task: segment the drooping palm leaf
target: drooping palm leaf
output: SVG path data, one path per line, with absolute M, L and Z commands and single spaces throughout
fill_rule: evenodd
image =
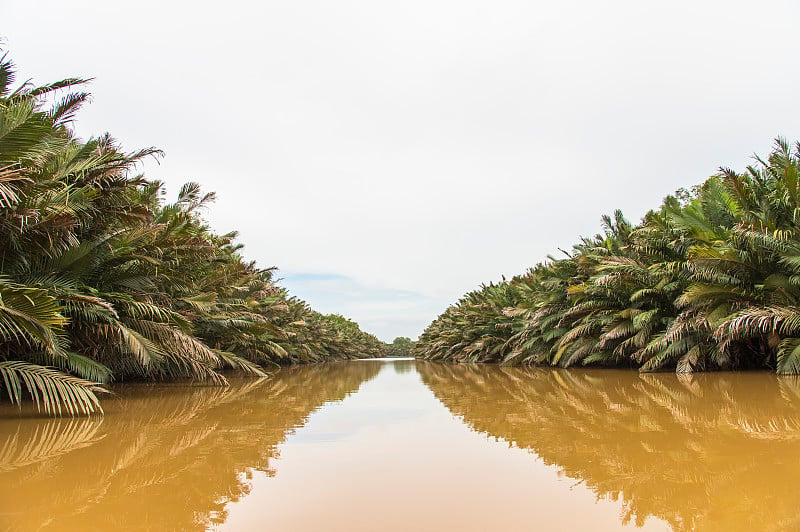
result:
M 62 373 L 54 369 L 22 361 L 5 361 L 0 363 L 0 371 L 6 391 L 12 403 L 21 405 L 25 391 L 33 398 L 37 409 L 51 415 L 61 415 L 63 411 L 72 416 L 80 414 L 88 415 L 97 412 L 103 412 L 96 393 L 108 391 L 96 383 Z

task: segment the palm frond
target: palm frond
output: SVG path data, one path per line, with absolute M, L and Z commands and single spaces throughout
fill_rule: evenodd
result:
M 72 416 L 80 414 L 86 415 L 103 411 L 95 392 L 107 392 L 99 384 L 62 373 L 54 369 L 22 361 L 5 361 L 0 363 L 0 371 L 6 391 L 12 403 L 22 405 L 23 390 L 28 392 L 33 399 L 38 410 L 53 415 L 61 415 L 63 411 Z

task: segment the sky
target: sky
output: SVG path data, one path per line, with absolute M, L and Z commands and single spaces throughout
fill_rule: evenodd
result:
M 742 170 L 756 154 L 766 155 L 777 136 L 800 141 L 800 113 L 797 109 L 800 4 L 793 1 L 620 1 L 328 0 L 184 2 L 170 0 L 125 2 L 0 0 L 0 37 L 21 78 L 43 83 L 69 77 L 91 77 L 92 102 L 77 116 L 76 133 L 84 138 L 109 132 L 129 151 L 155 145 L 167 154 L 160 162 L 148 161 L 141 168 L 148 177 L 164 181 L 173 196 L 185 181 L 196 181 L 219 198 L 205 216 L 219 232 L 238 230 L 246 257 L 263 267 L 278 266 L 282 285 L 323 313 L 343 313 L 386 342 L 397 336 L 417 337 L 429 322 L 469 290 L 520 272 L 600 229 L 600 217 L 618 208 L 635 221 L 675 189 L 700 183 L 722 166 Z

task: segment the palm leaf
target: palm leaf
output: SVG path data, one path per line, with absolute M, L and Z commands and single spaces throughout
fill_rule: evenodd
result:
M 97 411 L 103 412 L 95 392 L 108 392 L 97 383 L 62 373 L 54 369 L 22 361 L 5 361 L 0 363 L 0 370 L 6 390 L 12 403 L 22 406 L 23 388 L 32 397 L 38 410 L 51 415 L 61 415 L 63 410 L 70 415 L 74 416 L 80 414 L 88 415 Z

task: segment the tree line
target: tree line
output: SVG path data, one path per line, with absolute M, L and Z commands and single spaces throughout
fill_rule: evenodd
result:
M 415 342 L 407 337 L 396 337 L 393 342 L 384 344 L 385 348 L 385 355 L 388 357 L 408 357 L 413 356 L 413 349 Z
M 96 393 L 108 382 L 133 379 L 156 380 L 189 378 L 222 385 L 227 381 L 222 370 L 232 369 L 256 376 L 266 376 L 266 368 L 280 364 L 381 356 L 384 344 L 342 316 L 320 314 L 276 284 L 274 268 L 261 268 L 241 255 L 236 233 L 216 234 L 203 219 L 202 212 L 214 201 L 214 193 L 204 193 L 196 182 L 184 184 L 174 201 L 166 201 L 163 183 L 136 173 L 137 164 L 147 157 L 162 155 L 154 148 L 125 153 L 109 134 L 82 141 L 71 130 L 77 112 L 90 96 L 80 90 L 87 80 L 71 78 L 40 86 L 27 82 L 15 84 L 15 67 L 5 55 L 0 58 L 0 373 L 2 386 L 12 402 L 19 403 L 28 396 L 46 413 L 90 413 L 100 408 Z
M 485 285 L 461 298 L 427 327 L 414 348 L 416 356 L 430 360 L 562 366 L 631 366 L 645 372 L 669 370 L 685 373 L 703 370 L 769 368 L 783 375 L 800 373 L 800 157 L 800 146 L 778 139 L 767 159 L 758 158 L 742 172 L 724 168 L 698 186 L 669 195 L 658 209 L 650 210 L 639 224 L 632 224 L 618 211 L 603 218 L 603 233 L 581 239 L 564 257 L 552 257 L 513 279 Z

